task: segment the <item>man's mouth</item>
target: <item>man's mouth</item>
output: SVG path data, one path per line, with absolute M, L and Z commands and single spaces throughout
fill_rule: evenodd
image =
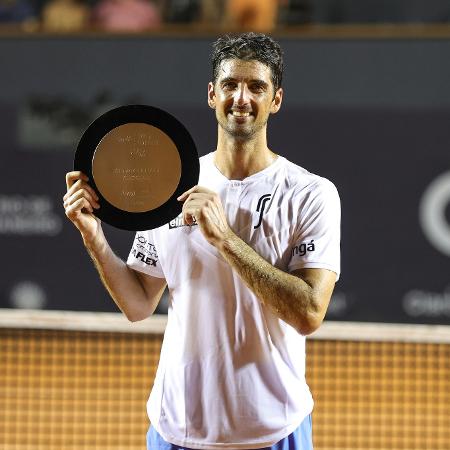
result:
M 250 114 L 250 112 L 234 111 L 232 111 L 232 115 L 235 117 L 248 117 Z

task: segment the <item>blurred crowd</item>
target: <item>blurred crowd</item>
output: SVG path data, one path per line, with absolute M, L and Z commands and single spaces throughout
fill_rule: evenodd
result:
M 212 27 L 218 26 L 267 32 L 278 26 L 300 25 L 307 23 L 445 23 L 450 21 L 450 0 L 0 0 L 0 25 L 13 24 L 29 30 L 37 29 L 47 31 L 81 31 L 87 29 L 97 29 L 109 31 L 124 31 L 139 32 L 156 29 L 167 24 L 202 24 Z

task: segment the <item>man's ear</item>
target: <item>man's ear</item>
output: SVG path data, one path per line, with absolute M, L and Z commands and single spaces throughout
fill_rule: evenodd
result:
M 208 105 L 213 109 L 215 109 L 216 106 L 215 99 L 214 84 L 211 82 L 209 82 L 208 87 Z
M 280 88 L 276 91 L 273 101 L 272 99 L 272 102 L 270 110 L 271 113 L 274 114 L 279 111 L 279 110 L 281 106 L 283 94 L 283 90 L 284 89 Z

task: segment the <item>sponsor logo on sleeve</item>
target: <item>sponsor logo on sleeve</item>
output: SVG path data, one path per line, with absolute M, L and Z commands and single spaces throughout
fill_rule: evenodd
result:
M 315 247 L 314 240 L 310 240 L 312 241 L 301 243 L 293 247 L 292 252 L 292 257 L 297 255 L 301 256 L 305 256 L 308 252 L 313 252 L 315 251 Z
M 145 254 L 139 251 L 137 251 L 134 247 L 132 250 L 132 253 L 135 258 L 140 260 L 147 265 L 156 267 L 157 259 L 154 259 L 145 255 Z
M 156 267 L 156 263 L 158 262 L 158 256 L 155 245 L 148 241 L 144 235 L 138 234 L 135 241 L 134 245 L 131 251 L 132 254 L 135 258 L 140 260 L 147 265 Z

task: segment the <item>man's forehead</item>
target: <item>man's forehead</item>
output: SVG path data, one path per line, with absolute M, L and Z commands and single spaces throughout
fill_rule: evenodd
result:
M 271 80 L 271 71 L 269 67 L 260 61 L 254 60 L 228 59 L 221 62 L 218 73 L 218 79 L 229 78 L 244 78 L 259 79 L 269 81 Z

